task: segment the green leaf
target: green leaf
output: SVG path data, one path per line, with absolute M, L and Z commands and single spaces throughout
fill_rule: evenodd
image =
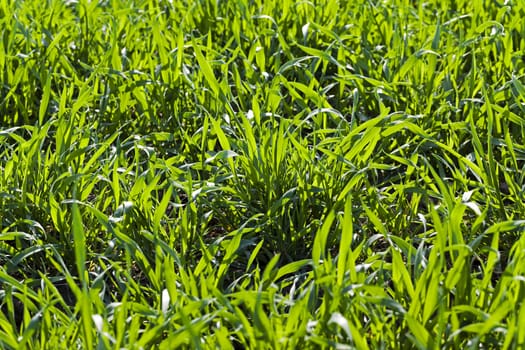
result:
M 193 48 L 200 68 L 209 86 L 212 90 L 215 96 L 218 97 L 220 94 L 220 86 L 210 65 L 206 58 L 204 57 L 198 44 L 192 39 Z

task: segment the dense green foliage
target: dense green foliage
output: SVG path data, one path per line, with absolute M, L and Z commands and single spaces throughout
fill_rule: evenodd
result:
M 191 348 L 285 348 L 432 349 L 520 348 L 525 346 L 525 187 L 525 3 L 520 0 L 341 1 L 185 0 L 26 1 L 1 0 L 0 15 L 0 348 L 169 349 L 184 345 Z

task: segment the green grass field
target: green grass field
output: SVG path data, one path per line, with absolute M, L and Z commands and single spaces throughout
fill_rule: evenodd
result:
M 0 0 L 0 348 L 11 349 L 417 349 L 520 349 L 525 347 L 525 151 L 525 3 L 521 0 L 358 0 L 229 0 L 48 0 L 44 1 Z

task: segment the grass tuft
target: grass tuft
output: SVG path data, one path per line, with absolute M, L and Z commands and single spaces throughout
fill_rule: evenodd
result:
M 521 348 L 525 345 L 524 256 L 525 120 L 524 3 L 520 1 L 352 1 L 318 0 L 306 2 L 280 1 L 59 1 L 38 2 L 5 0 L 0 2 L 0 309 L 0 348 L 101 348 L 261 348 L 422 349 L 445 348 Z

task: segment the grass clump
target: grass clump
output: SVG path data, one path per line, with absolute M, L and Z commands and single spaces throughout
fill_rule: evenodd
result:
M 522 348 L 525 341 L 523 282 L 525 259 L 524 154 L 525 33 L 522 24 L 525 8 L 522 2 L 429 1 L 417 4 L 405 1 L 150 1 L 48 1 L 41 4 L 28 1 L 0 2 L 0 231 L 0 348 L 296 348 L 419 349 L 436 348 Z

